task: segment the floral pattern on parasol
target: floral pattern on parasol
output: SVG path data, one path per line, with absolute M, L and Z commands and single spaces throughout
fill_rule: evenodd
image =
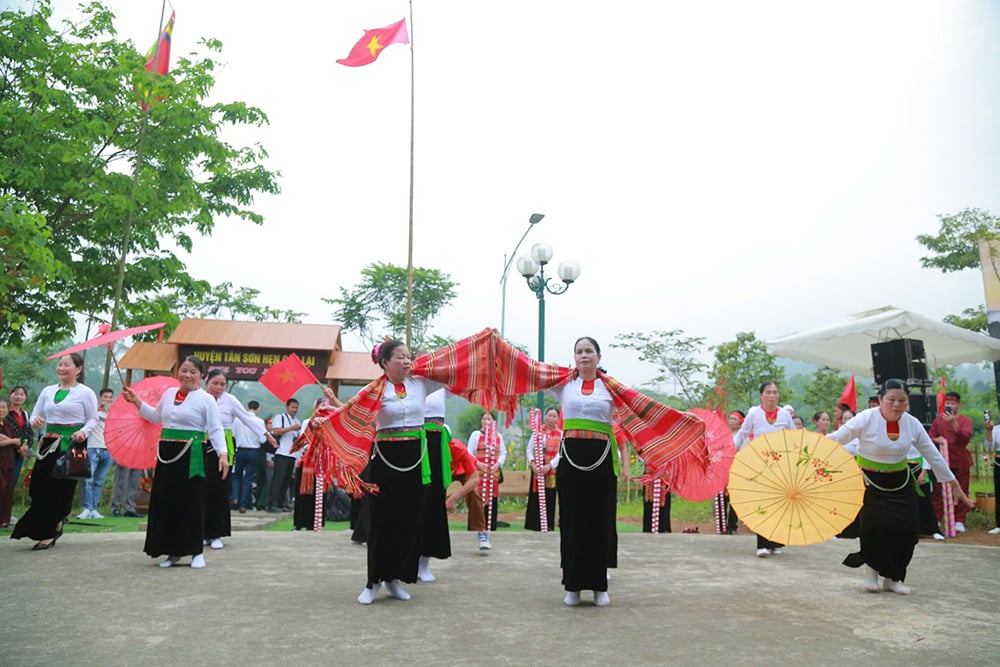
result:
M 863 503 L 864 487 L 862 473 L 850 453 L 838 443 L 817 433 L 800 429 L 778 431 L 759 436 L 748 443 L 735 455 L 730 471 L 728 488 L 732 507 L 752 531 L 769 540 L 789 545 L 805 545 L 821 542 L 841 532 L 855 518 Z

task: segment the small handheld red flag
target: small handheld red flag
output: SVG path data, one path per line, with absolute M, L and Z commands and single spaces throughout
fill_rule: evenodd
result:
M 937 400 L 938 416 L 943 418 L 945 405 L 945 396 L 946 380 L 945 376 L 941 376 L 940 381 L 940 389 L 937 395 Z
M 857 413 L 857 393 L 856 389 L 855 376 L 852 375 L 845 387 L 838 401 L 838 405 L 847 404 L 853 412 Z
M 283 360 L 271 366 L 260 378 L 260 383 L 282 402 L 286 402 L 302 387 L 317 381 L 313 374 L 294 352 Z
M 409 39 L 405 17 L 398 22 L 382 28 L 366 30 L 362 38 L 356 43 L 347 57 L 336 62 L 343 65 L 353 67 L 361 66 L 373 63 L 378 57 L 383 49 L 391 44 L 402 43 L 409 43 Z

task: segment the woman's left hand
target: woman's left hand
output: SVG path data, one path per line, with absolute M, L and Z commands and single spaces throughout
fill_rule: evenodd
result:
M 974 508 L 975 504 L 965 493 L 957 480 L 952 480 L 945 483 L 952 487 L 953 494 L 956 500 L 962 502 L 970 508 Z
M 223 455 L 219 457 L 219 470 L 221 475 L 221 479 L 227 479 L 228 473 L 230 467 L 228 459 L 228 455 Z
M 78 443 L 85 442 L 87 439 L 87 435 L 81 430 L 80 430 L 72 434 L 71 439 Z

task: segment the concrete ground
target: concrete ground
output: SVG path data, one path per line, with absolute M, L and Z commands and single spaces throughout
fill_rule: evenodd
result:
M 494 533 L 492 552 L 478 552 L 475 533 L 452 532 L 453 558 L 432 563 L 437 582 L 406 586 L 413 599 L 404 603 L 382 594 L 367 608 L 355 601 L 364 584 L 365 548 L 352 545 L 347 532 L 267 532 L 253 529 L 235 532 L 222 551 L 207 550 L 205 570 L 179 566 L 164 570 L 142 552 L 142 533 L 66 534 L 54 549 L 32 553 L 30 541 L 1 540 L 0 665 L 152 665 L 396 664 L 400 661 L 439 665 L 787 665 L 994 665 L 1000 663 L 1000 548 L 919 543 L 908 578 L 913 595 L 863 593 L 860 573 L 839 563 L 857 544 L 852 540 L 789 548 L 779 557 L 755 559 L 753 536 L 620 534 L 619 562 L 609 586 L 611 606 L 597 609 L 585 591 L 583 605 L 574 609 L 562 605 L 557 534 Z M 254 528 L 253 519 L 233 517 L 237 528 Z

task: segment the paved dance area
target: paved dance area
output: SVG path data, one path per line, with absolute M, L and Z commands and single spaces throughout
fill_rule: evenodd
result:
M 1000 598 L 1000 548 L 919 543 L 906 582 L 914 590 L 910 596 L 861 591 L 862 573 L 839 564 L 857 541 L 845 540 L 785 549 L 781 556 L 755 559 L 753 536 L 623 534 L 609 587 L 611 606 L 597 609 L 587 591 L 579 608 L 562 605 L 557 534 L 495 533 L 492 552 L 478 552 L 476 533 L 452 532 L 453 558 L 431 563 L 437 582 L 406 585 L 411 601 L 394 600 L 383 591 L 368 608 L 355 601 L 364 584 L 366 549 L 351 544 L 347 531 L 291 532 L 240 531 L 219 551 L 206 550 L 207 568 L 192 571 L 189 557 L 166 571 L 142 553 L 143 534 L 66 534 L 54 549 L 31 553 L 31 540 L 0 542 L 3 590 L 0 605 L 0 665 L 157 665 L 391 664 L 403 661 L 439 665 L 811 665 L 995 665 L 1000 648 L 996 627 Z

